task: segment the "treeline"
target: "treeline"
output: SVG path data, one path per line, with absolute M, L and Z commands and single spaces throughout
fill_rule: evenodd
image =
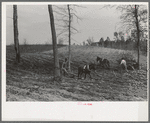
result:
M 91 43 L 91 46 L 97 46 L 102 47 L 113 48 L 117 49 L 130 50 L 137 50 L 138 46 L 137 48 L 137 42 L 133 40 L 129 39 L 125 41 L 117 40 L 119 41 L 108 41 L 108 40 L 97 42 Z M 140 41 L 140 49 L 143 53 L 147 53 L 147 40 L 144 40 Z

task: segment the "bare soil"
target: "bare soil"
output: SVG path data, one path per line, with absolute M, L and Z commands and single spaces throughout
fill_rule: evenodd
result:
M 67 101 L 147 101 L 147 73 L 146 69 L 144 69 L 133 71 L 125 72 L 121 75 L 119 71 L 115 71 L 116 78 L 112 70 L 100 69 L 100 67 L 97 71 L 99 75 L 98 77 L 93 73 L 91 73 L 93 79 L 92 80 L 87 77 L 84 81 L 83 79 L 71 78 L 67 76 L 63 76 L 61 81 L 53 81 L 53 54 L 47 54 L 43 52 L 25 52 L 21 54 L 21 63 L 17 64 L 15 62 L 15 52 L 8 52 L 9 48 L 7 48 L 6 61 L 7 68 L 6 73 L 7 71 L 6 78 L 6 100 L 9 101 Z M 81 63 L 73 62 L 72 65 L 73 71 L 77 76 L 77 66 Z

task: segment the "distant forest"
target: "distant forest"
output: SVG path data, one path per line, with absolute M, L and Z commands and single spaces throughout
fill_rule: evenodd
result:
M 132 40 L 122 41 L 118 41 L 114 42 L 116 41 L 110 41 L 106 40 L 102 42 L 91 43 L 92 46 L 96 46 L 105 47 L 118 49 L 131 50 L 137 50 L 137 42 L 136 42 Z M 140 44 L 140 50 L 145 53 L 147 52 L 147 40 L 143 40 L 145 41 L 141 41 Z

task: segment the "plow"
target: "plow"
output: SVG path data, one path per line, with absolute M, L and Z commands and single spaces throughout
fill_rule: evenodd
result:
M 64 74 L 68 74 L 66 75 L 70 77 L 70 78 L 74 78 L 78 76 L 77 75 L 70 71 L 68 71 L 64 68 L 62 68 L 62 71 L 66 73 Z
M 71 78 L 78 78 L 78 75 L 74 73 L 72 71 L 70 71 L 64 68 L 62 68 L 61 71 L 63 71 L 67 76 Z M 120 69 L 117 67 L 117 68 L 111 68 L 109 67 L 109 70 L 111 71 L 115 78 L 118 78 L 118 77 L 115 71 L 118 71 Z M 98 72 L 95 71 L 91 71 L 92 73 L 97 76 L 98 78 L 96 78 L 96 80 L 100 80 L 98 78 L 102 78 L 103 75 L 100 74 Z M 92 79 L 95 79 L 95 78 L 92 78 Z M 93 64 L 95 64 L 95 62 Z M 92 63 L 92 62 L 91 62 Z M 134 69 L 133 69 L 134 70 Z
M 77 75 L 70 71 L 68 71 L 64 68 L 63 67 L 62 71 L 65 72 L 66 75 L 71 78 L 76 78 L 77 77 L 78 79 L 78 75 Z M 103 76 L 101 75 L 95 71 L 90 71 L 100 78 Z M 117 76 L 114 70 L 112 70 L 112 72 L 117 79 Z M 101 79 L 95 78 L 91 78 L 94 79 L 99 80 Z

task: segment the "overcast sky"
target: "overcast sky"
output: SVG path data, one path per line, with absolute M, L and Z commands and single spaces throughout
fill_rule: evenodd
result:
M 75 34 L 72 36 L 73 40 L 72 39 L 72 44 L 75 43 L 82 44 L 82 42 L 87 40 L 89 37 L 93 37 L 94 41 L 98 41 L 102 36 L 105 40 L 108 36 L 112 41 L 114 37 L 114 32 L 116 31 L 115 27 L 118 21 L 119 22 L 120 21 L 119 17 L 121 12 L 117 12 L 114 8 L 112 9 L 105 9 L 107 8 L 99 9 L 102 8 L 102 5 L 81 5 L 87 8 L 85 8 L 77 7 L 76 9 L 78 17 L 82 18 L 82 21 L 79 21 L 79 24 L 75 19 L 72 24 L 78 29 L 80 33 Z M 29 44 L 45 44 L 46 42 L 50 42 L 51 38 L 50 23 L 48 9 L 47 5 L 18 5 L 18 20 L 19 40 L 20 44 L 23 44 L 25 38 L 27 42 Z M 13 6 L 9 5 L 7 5 L 6 10 L 6 24 L 7 44 L 13 44 L 13 18 L 12 20 L 13 14 Z M 57 34 L 61 30 L 56 30 Z M 54 12 L 56 8 L 57 7 L 53 7 Z M 61 38 L 61 34 L 58 38 L 58 39 Z M 56 16 L 56 13 L 54 13 L 54 16 Z M 64 41 L 67 43 L 67 40 Z

